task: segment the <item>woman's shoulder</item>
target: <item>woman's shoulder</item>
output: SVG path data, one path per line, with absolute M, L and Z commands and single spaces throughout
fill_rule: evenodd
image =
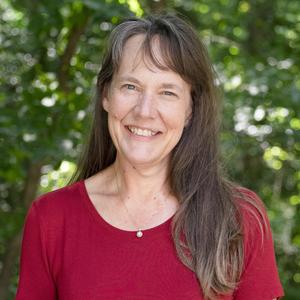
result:
M 265 205 L 263 201 L 256 192 L 244 187 L 236 187 L 235 197 L 240 215 L 243 231 L 244 241 L 246 248 L 251 247 L 255 244 L 259 247 L 269 240 L 272 239 L 272 235 L 270 223 Z
M 267 213 L 265 205 L 263 201 L 257 193 L 247 188 L 238 186 L 240 187 L 235 188 L 234 194 L 235 202 L 237 206 L 239 211 L 242 215 L 243 217 L 247 219 L 247 221 L 254 221 L 254 219 L 263 221 L 267 217 Z
M 44 216 L 48 215 L 50 217 L 58 214 L 65 211 L 69 211 L 75 208 L 81 202 L 82 192 L 82 187 L 83 181 L 79 181 L 65 186 L 46 193 L 40 195 L 33 201 L 32 206 L 36 209 L 38 213 Z
M 236 198 L 238 202 L 239 211 L 241 212 L 243 229 L 244 253 L 244 259 L 242 275 L 241 276 L 239 286 L 235 293 L 235 299 L 255 299 L 263 299 L 273 299 L 284 294 L 281 286 L 276 263 L 274 243 L 270 223 L 265 205 L 259 196 L 253 191 L 243 187 L 239 187 L 237 190 Z
M 257 193 L 250 189 L 242 186 L 236 186 L 234 189 L 234 194 L 235 196 L 242 205 L 247 203 L 248 201 L 247 200 L 250 200 L 251 202 L 255 202 L 256 204 L 261 205 L 263 206 L 263 202 L 261 198 L 259 197 Z M 245 201 L 246 200 L 246 203 Z

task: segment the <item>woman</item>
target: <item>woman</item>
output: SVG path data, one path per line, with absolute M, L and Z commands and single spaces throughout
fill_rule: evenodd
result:
M 253 192 L 233 185 L 223 178 L 218 157 L 218 114 L 219 106 L 213 72 L 204 47 L 191 27 L 179 18 L 171 16 L 152 16 L 146 19 L 130 19 L 117 26 L 111 36 L 109 47 L 98 76 L 94 119 L 89 141 L 71 185 L 42 196 L 34 202 L 27 216 L 24 233 L 17 300 L 31 299 L 213 299 L 273 300 L 282 296 L 283 292 L 277 273 L 273 244 L 268 220 L 261 202 Z

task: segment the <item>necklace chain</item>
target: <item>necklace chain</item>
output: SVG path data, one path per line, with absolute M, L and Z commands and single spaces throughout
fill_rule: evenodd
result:
M 116 178 L 116 183 L 119 197 L 120 197 L 122 203 L 125 208 L 128 215 L 132 223 L 137 229 L 136 236 L 139 238 L 141 238 L 143 235 L 142 227 L 137 225 L 137 224 L 129 211 L 123 199 L 120 194 L 120 191 L 118 181 L 117 173 L 114 165 L 115 176 Z M 157 214 L 162 207 L 162 203 L 155 212 L 156 213 L 152 214 L 146 223 L 143 224 L 143 227 L 145 227 L 145 224 L 147 225 L 153 217 L 153 216 L 157 215 Z

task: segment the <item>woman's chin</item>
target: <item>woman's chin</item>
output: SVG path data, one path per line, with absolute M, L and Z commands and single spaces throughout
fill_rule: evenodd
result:
M 149 166 L 149 167 L 153 165 L 157 164 L 157 160 L 148 158 L 146 159 L 144 158 L 132 157 L 127 158 L 127 159 L 131 165 L 132 165 L 136 167 L 144 167 Z
M 127 155 L 125 159 L 132 165 L 137 168 L 140 167 L 150 167 L 155 166 L 161 164 L 163 164 L 163 162 L 165 159 L 161 157 L 157 157 L 153 155 L 154 156 L 147 154 L 149 155 Z

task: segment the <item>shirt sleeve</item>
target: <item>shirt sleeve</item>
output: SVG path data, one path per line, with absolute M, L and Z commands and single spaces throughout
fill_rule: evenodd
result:
M 245 254 L 244 266 L 239 285 L 234 295 L 234 300 L 269 300 L 278 299 L 284 295 L 284 292 L 280 282 L 276 263 L 274 247 L 270 223 L 261 200 L 253 192 L 249 195 L 258 205 L 261 208 L 262 216 L 258 216 L 260 215 L 252 209 L 246 210 L 243 212 L 244 224 L 244 256 Z
M 41 232 L 39 218 L 37 208 L 34 201 L 27 214 L 24 227 L 21 251 L 20 263 L 19 282 L 16 296 L 16 300 L 57 300 L 55 283 L 51 275 L 48 260 L 45 251 L 45 249 Z

